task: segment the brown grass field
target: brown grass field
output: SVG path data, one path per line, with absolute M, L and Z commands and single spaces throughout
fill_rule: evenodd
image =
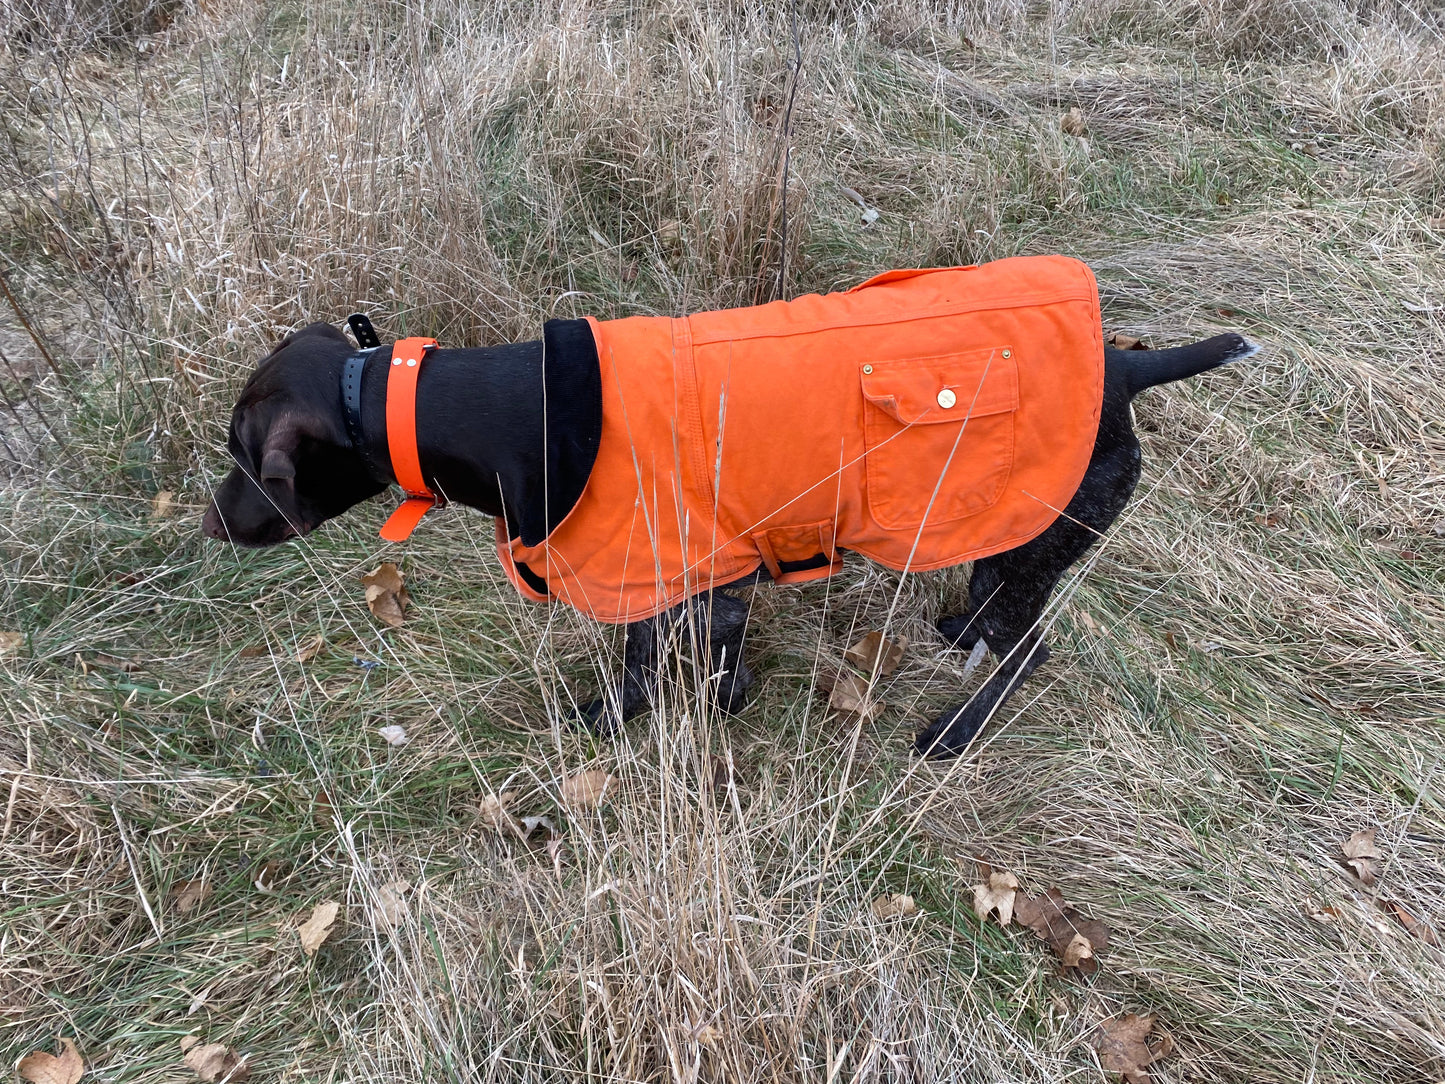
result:
M 1101 1022 L 1150 1013 L 1174 1050 L 1148 1070 L 1156 1082 L 1445 1081 L 1445 33 L 1443 9 L 1428 0 L 881 0 L 865 3 L 608 2 L 225 0 L 2 0 L 0 118 L 0 505 L 0 1061 L 74 1040 L 90 1082 L 195 1081 L 180 1040 L 225 1044 L 260 1082 L 1118 1081 L 1095 1052 Z M 660 704 L 613 740 L 590 742 L 565 720 L 619 656 L 616 631 L 521 601 L 501 580 L 484 517 L 452 509 L 398 548 L 378 541 L 379 502 L 275 551 L 244 552 L 200 539 L 199 515 L 227 464 L 223 435 L 234 393 L 271 342 L 300 323 L 367 310 L 385 335 L 430 333 L 452 346 L 532 338 L 549 316 L 671 314 L 846 287 L 878 271 L 1058 251 L 1088 260 L 1099 275 L 1106 325 L 1166 346 L 1235 328 L 1267 346 L 1257 358 L 1136 401 L 1147 467 L 1136 501 L 1049 612 L 1055 656 L 958 762 L 921 764 L 907 752 L 912 732 L 982 678 L 931 627 L 963 598 L 967 569 L 905 578 L 857 560 L 827 584 L 749 591 L 760 695 L 739 718 L 714 718 L 680 647 Z M 1054 886 L 1111 932 L 1092 977 L 1070 973 L 1034 934 L 975 915 L 981 861 L 1013 872 L 1033 894 Z M 909 644 L 870 721 L 834 714 L 819 683 L 863 630 L 886 627 Z M 359 575 L 397 559 L 414 601 L 405 627 L 388 630 L 367 611 Z M 619 779 L 596 810 L 562 802 L 561 782 L 592 768 Z M 1367 886 L 1343 864 L 1342 841 L 1377 829 L 1379 876 Z M 308 956 L 296 926 L 324 900 L 341 905 L 330 939 Z M 486 803 L 510 791 L 513 814 L 550 817 L 527 841 L 498 829 Z M 893 892 L 915 898 L 915 914 L 878 919 L 869 904 Z M 411 740 L 393 748 L 376 731 L 399 724 Z

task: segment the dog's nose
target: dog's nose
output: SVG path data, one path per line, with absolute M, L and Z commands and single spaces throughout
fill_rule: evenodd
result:
M 202 531 L 205 536 L 214 539 L 226 541 L 229 537 L 216 504 L 212 500 L 203 518 Z

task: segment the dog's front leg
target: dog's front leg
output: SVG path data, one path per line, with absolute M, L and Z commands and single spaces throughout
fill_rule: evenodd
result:
M 579 712 L 582 724 L 591 732 L 602 735 L 610 733 L 651 703 L 656 689 L 658 644 L 662 625 L 675 611 L 630 623 L 626 626 L 622 679 L 612 695 L 604 695 L 582 707 Z
M 706 644 L 716 685 L 716 703 L 726 712 L 735 713 L 745 705 L 754 679 L 741 654 L 749 607 L 743 600 L 719 591 L 705 591 L 663 614 L 626 625 L 622 679 L 613 694 L 600 697 L 579 709 L 582 724 L 593 733 L 606 734 L 653 702 L 659 675 L 659 654 L 672 633 L 680 631 L 698 645 Z

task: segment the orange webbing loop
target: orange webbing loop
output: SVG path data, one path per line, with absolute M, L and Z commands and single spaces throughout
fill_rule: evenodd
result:
M 399 543 L 407 538 L 425 513 L 436 504 L 437 498 L 424 481 L 420 464 L 416 430 L 416 389 L 422 361 L 427 351 L 436 347 L 436 340 L 428 338 L 408 338 L 395 342 L 388 372 L 386 416 L 388 446 L 394 475 L 398 483 L 408 493 L 408 498 L 391 516 L 381 530 L 381 538 Z

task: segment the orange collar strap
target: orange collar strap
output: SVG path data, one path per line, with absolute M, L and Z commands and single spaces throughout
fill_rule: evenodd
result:
M 432 338 L 407 338 L 394 343 L 388 374 L 386 405 L 387 439 L 394 477 L 408 496 L 382 527 L 379 535 L 387 541 L 400 542 L 408 538 L 425 513 L 440 502 L 424 480 L 420 464 L 416 425 L 416 389 L 422 362 L 428 351 L 438 346 Z

